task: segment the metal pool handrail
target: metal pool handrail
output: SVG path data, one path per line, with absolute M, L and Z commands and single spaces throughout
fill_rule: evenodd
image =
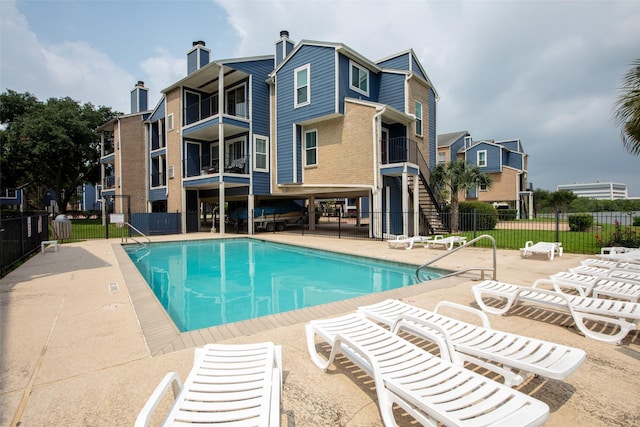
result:
M 143 248 L 148 246 L 147 245 L 151 243 L 151 241 L 148 236 L 147 236 L 128 222 L 123 223 L 136 232 L 147 240 L 147 244 L 144 243 L 139 241 L 134 237 L 132 236 L 128 236 L 129 238 L 130 238 L 143 247 Z M 125 242 L 126 242 L 127 236 L 122 236 Z
M 475 243 L 476 242 L 483 239 L 488 239 L 492 241 L 493 251 L 493 267 L 471 267 L 438 277 L 438 279 L 460 275 L 467 272 L 477 270 L 481 271 L 481 279 L 484 279 L 484 275 L 485 271 L 492 271 L 493 275 L 492 279 L 497 280 L 497 252 L 496 241 L 494 237 L 486 234 L 477 237 L 468 242 L 449 251 L 427 262 L 416 269 L 416 278 L 419 282 L 423 281 L 419 276 L 420 270 L 429 266 L 439 260 Z M 430 281 L 430 278 L 425 279 Z

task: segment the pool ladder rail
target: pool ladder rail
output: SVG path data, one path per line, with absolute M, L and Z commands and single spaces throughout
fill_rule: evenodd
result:
M 441 276 L 436 278 L 439 279 L 460 275 L 470 271 L 481 271 L 481 280 L 484 280 L 485 276 L 485 271 L 489 271 L 492 272 L 492 279 L 497 281 L 497 256 L 496 241 L 494 237 L 489 235 L 484 234 L 473 239 L 460 246 L 454 248 L 420 266 L 416 270 L 416 279 L 420 282 L 431 280 L 429 276 L 422 278 L 420 276 L 420 271 L 441 259 L 446 257 L 471 245 L 480 240 L 488 239 L 492 242 L 493 254 L 493 267 L 470 267 Z
M 128 227 L 132 230 L 139 234 L 141 236 L 147 241 L 146 243 L 142 242 L 135 237 L 133 236 L 123 236 L 122 238 L 124 243 L 127 243 L 129 237 L 130 238 L 135 242 L 137 243 L 142 247 L 139 249 L 143 249 L 147 247 L 151 242 L 151 241 L 148 236 L 147 236 L 131 224 L 127 222 L 124 222 L 124 225 Z

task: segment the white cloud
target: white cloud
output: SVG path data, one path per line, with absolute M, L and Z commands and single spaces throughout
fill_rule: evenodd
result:
M 0 25 L 2 29 L 2 58 L 1 72 L 3 89 L 11 89 L 20 92 L 28 91 L 43 101 L 51 97 L 63 97 L 68 96 L 80 102 L 90 102 L 97 105 L 105 105 L 127 112 L 129 102 L 126 95 L 135 82 L 131 74 L 117 65 L 103 52 L 84 41 L 69 41 L 57 44 L 43 44 L 30 28 L 24 16 L 16 8 L 15 2 L 2 1 L 2 11 Z
M 178 58 L 173 56 L 169 51 L 161 47 L 156 47 L 156 55 L 145 59 L 140 63 L 140 67 L 147 77 L 145 77 L 145 85 L 150 88 L 150 108 L 153 108 L 160 98 L 160 91 L 174 83 L 185 76 L 187 72 L 187 67 L 186 56 Z

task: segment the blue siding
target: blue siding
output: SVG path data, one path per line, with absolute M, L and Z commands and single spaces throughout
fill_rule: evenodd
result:
M 437 106 L 435 93 L 430 87 L 429 92 L 429 124 L 428 122 L 429 128 L 428 132 L 429 156 L 428 165 L 430 169 L 435 168 L 437 160 L 437 146 L 436 123 L 437 112 L 436 111 Z
M 268 173 L 260 172 L 253 172 L 253 194 L 258 195 L 270 195 L 270 176 Z
M 427 76 L 423 73 L 421 68 L 417 59 L 412 54 L 411 58 L 412 66 L 411 71 L 415 74 L 419 76 L 424 80 L 428 80 Z
M 352 61 L 363 68 L 367 68 L 366 66 L 356 61 L 351 60 L 347 57 L 340 54 L 339 57 L 339 67 L 338 96 L 341 101 L 346 97 L 347 97 L 371 101 L 377 101 L 379 96 L 380 76 L 372 70 L 369 70 L 369 95 L 368 97 L 359 92 L 350 89 L 350 61 Z M 339 107 L 340 113 L 344 113 L 344 102 L 339 102 Z
M 405 111 L 405 75 L 386 73 L 382 72 L 380 77 L 379 102 L 389 105 L 403 112 Z
M 167 200 L 166 189 L 167 188 L 156 188 L 149 191 L 149 201 L 154 201 Z
M 510 140 L 508 141 L 503 141 L 499 142 L 499 144 L 510 150 L 518 152 L 521 152 L 518 140 Z
M 314 46 L 302 46 L 283 66 L 276 74 L 277 88 L 276 100 L 278 121 L 276 130 L 277 136 L 277 161 L 278 183 L 293 183 L 293 153 L 293 124 L 305 120 L 326 115 L 335 112 L 335 52 L 333 48 Z M 294 108 L 294 69 L 310 63 L 310 104 L 299 108 Z M 301 172 L 301 156 L 298 140 L 297 167 Z
M 515 152 L 510 152 L 506 150 L 502 150 L 504 151 L 503 160 L 503 165 L 511 167 L 517 169 L 523 169 L 523 154 Z
M 485 173 L 494 172 L 500 172 L 501 170 L 502 150 L 494 145 L 485 143 L 479 143 L 469 149 L 466 153 L 468 162 L 474 165 L 477 165 L 477 152 L 485 150 L 487 151 L 487 166 L 480 169 Z
M 150 115 L 149 121 L 151 122 L 155 122 L 165 117 L 166 103 L 166 98 L 163 97 L 162 101 L 161 102 L 151 116 Z
M 410 70 L 409 64 L 410 66 L 409 59 L 409 53 L 392 58 L 390 58 L 377 64 L 381 67 L 401 70 Z
M 447 159 L 451 162 L 455 161 L 457 159 L 457 155 L 460 150 L 464 147 L 464 136 L 461 136 L 460 138 L 450 145 L 450 159 Z

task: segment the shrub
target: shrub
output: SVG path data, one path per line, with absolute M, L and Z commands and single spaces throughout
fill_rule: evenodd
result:
M 640 233 L 631 226 L 622 227 L 618 221 L 616 220 L 614 224 L 614 230 L 609 236 L 595 236 L 596 240 L 601 247 L 610 247 L 614 246 L 636 248 L 640 247 Z
M 516 220 L 517 218 L 517 209 L 499 209 L 497 210 L 498 218 L 499 220 L 508 221 Z
M 495 228 L 498 220 L 498 214 L 496 209 L 492 205 L 481 202 L 459 202 L 459 231 L 469 231 L 474 230 L 474 210 L 475 212 L 475 230 L 491 230 Z M 443 215 L 445 226 L 449 227 L 450 215 Z M 444 208 L 444 213 L 450 213 L 450 204 Z
M 640 216 L 635 216 L 633 219 L 633 226 L 640 226 Z
M 583 232 L 589 230 L 593 223 L 593 216 L 589 214 L 577 214 L 573 215 L 569 215 L 568 220 L 570 231 L 574 231 Z

